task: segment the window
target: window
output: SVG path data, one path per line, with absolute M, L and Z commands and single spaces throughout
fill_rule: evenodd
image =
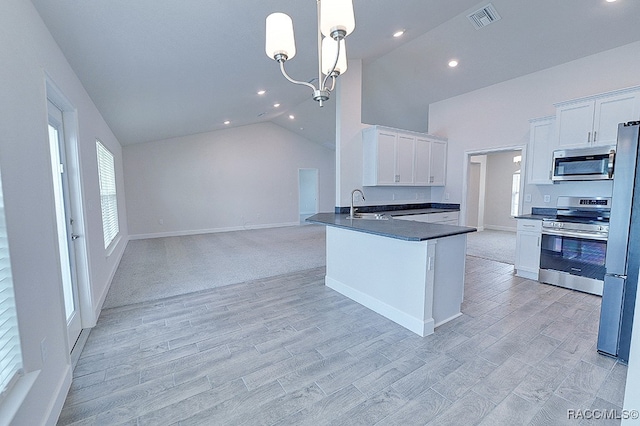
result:
M 511 207 L 511 216 L 518 216 L 519 199 L 520 185 L 520 172 L 519 170 L 513 174 L 512 181 L 512 186 Z
M 8 240 L 6 227 L 2 189 L 0 184 L 0 399 L 4 398 L 17 380 L 23 374 L 22 367 L 22 357 L 16 311 L 9 253 Z
M 96 142 L 101 205 L 104 239 L 104 247 L 108 248 L 119 232 L 115 171 L 115 164 L 113 155 L 98 139 Z

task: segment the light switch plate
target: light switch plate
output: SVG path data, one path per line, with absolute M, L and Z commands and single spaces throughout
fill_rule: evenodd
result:
M 531 202 L 532 198 L 531 194 L 526 194 L 525 197 L 525 202 L 529 202 L 527 203 Z

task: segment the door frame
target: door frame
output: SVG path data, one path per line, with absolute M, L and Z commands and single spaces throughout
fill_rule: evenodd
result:
M 525 178 L 526 174 L 526 157 L 527 145 L 513 145 L 511 146 L 499 147 L 465 151 L 462 170 L 463 170 L 463 191 L 460 209 L 460 215 L 464 220 L 464 224 L 466 225 L 467 206 L 469 170 L 471 157 L 479 155 L 487 155 L 504 152 L 520 150 L 521 152 L 521 165 L 520 194 L 522 195 L 521 200 L 524 199 Z M 518 207 L 518 215 L 522 214 L 523 202 L 521 201 Z M 483 226 L 483 224 L 478 224 L 479 226 Z
M 69 201 L 71 209 L 71 214 L 74 220 L 74 233 L 80 236 L 74 243 L 76 275 L 79 305 L 78 307 L 82 329 L 89 328 L 95 325 L 90 281 L 88 248 L 85 211 L 83 201 L 83 185 L 81 171 L 81 158 L 79 146 L 79 127 L 77 110 L 54 82 L 52 78 L 45 73 L 45 91 L 46 95 L 45 104 L 49 99 L 63 112 L 64 142 L 69 188 Z M 47 122 L 48 124 L 48 113 L 45 109 Z M 65 315 L 65 328 L 66 326 L 66 313 Z

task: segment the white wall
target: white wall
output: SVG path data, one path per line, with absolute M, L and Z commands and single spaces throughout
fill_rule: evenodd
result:
M 30 2 L 22 0 L 3 0 L 0 4 L 0 98 L 0 163 L 18 317 L 26 372 L 41 370 L 13 422 L 22 425 L 54 424 L 64 401 L 71 378 L 59 259 L 57 253 L 55 215 L 47 127 L 45 75 L 49 75 L 51 79 L 75 107 L 79 118 L 78 138 L 81 176 L 83 181 L 84 208 L 86 231 L 84 235 L 89 251 L 90 285 L 88 298 L 94 302 L 92 318 L 99 309 L 126 242 L 127 228 L 124 219 L 120 223 L 123 238 L 109 257 L 104 250 L 98 184 L 95 139 L 99 137 L 114 154 L 117 168 L 118 189 L 122 189 L 122 177 L 120 145 L 105 123 Z M 40 344 L 44 339 L 47 347 L 46 362 L 41 358 Z M 122 219 L 126 212 L 124 196 L 118 199 Z
M 449 144 L 446 188 L 432 190 L 432 202 L 443 201 L 445 193 L 450 193 L 451 202 L 461 202 L 463 190 L 463 168 L 465 164 L 465 152 L 499 147 L 525 145 L 529 137 L 529 119 L 555 114 L 553 103 L 640 84 L 640 41 L 591 56 L 452 98 L 430 105 L 428 132 L 449 138 Z M 532 206 L 541 207 L 555 207 L 557 195 L 609 195 L 611 190 L 610 182 L 585 183 L 578 182 L 552 185 L 527 185 L 524 192 L 532 194 L 532 203 L 524 203 L 524 213 L 529 212 Z M 550 202 L 545 204 L 542 197 L 550 194 Z
M 514 172 L 520 169 L 520 164 L 512 162 L 515 155 L 521 155 L 521 151 L 507 151 L 503 152 L 491 153 L 486 156 L 486 177 L 484 221 L 483 225 L 485 229 L 491 229 L 509 231 L 516 231 L 516 221 L 511 215 L 511 203 L 512 181 Z
M 298 224 L 299 220 L 298 184 L 300 168 L 314 168 L 319 170 L 319 211 L 333 211 L 334 185 L 334 151 L 309 141 L 271 122 L 253 125 L 141 144 L 126 146 L 123 150 L 125 182 L 129 230 L 132 238 L 166 236 Z
M 363 151 L 361 133 L 362 129 L 371 125 L 362 123 L 361 113 L 362 109 L 362 60 L 350 60 L 347 72 L 338 79 L 336 99 L 336 194 L 335 205 L 339 207 L 349 206 L 351 202 L 351 190 L 358 188 L 362 189 L 365 195 L 366 201 L 356 201 L 358 205 L 379 205 L 429 202 L 431 195 L 431 189 L 426 187 L 362 187 L 363 179 Z

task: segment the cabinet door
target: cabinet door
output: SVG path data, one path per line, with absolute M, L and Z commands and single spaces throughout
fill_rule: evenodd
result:
M 379 131 L 377 135 L 377 185 L 391 185 L 395 184 L 396 176 L 395 166 L 396 162 L 395 154 L 397 135 L 393 133 L 388 133 Z
M 395 216 L 394 215 L 393 219 L 406 220 L 421 222 L 430 222 L 429 219 L 429 214 L 417 214 L 413 215 Z
M 424 186 L 429 186 L 431 173 L 430 174 L 431 154 L 431 141 L 423 138 L 417 138 L 415 144 L 415 185 Z
M 447 143 L 433 140 L 431 146 L 431 153 L 430 176 L 430 185 L 435 186 L 445 186 L 446 164 L 446 155 Z
M 556 110 L 556 127 L 557 139 L 559 148 L 582 146 L 588 146 L 592 139 L 594 112 L 595 103 L 593 100 L 578 102 L 560 106 Z
M 528 148 L 527 181 L 530 184 L 552 184 L 553 182 L 551 178 L 553 157 L 553 151 L 555 148 L 553 128 L 556 119 L 552 117 L 536 120 L 532 120 L 530 124 L 530 139 Z
M 517 221 L 516 250 L 516 254 L 515 263 L 516 275 L 531 279 L 538 280 L 540 256 L 541 244 L 541 221 L 521 219 Z
M 414 165 L 415 143 L 415 137 L 407 135 L 399 134 L 396 143 L 396 161 L 395 182 L 399 185 L 412 185 L 414 182 Z
M 618 124 L 640 119 L 640 95 L 636 92 L 620 94 L 597 99 L 595 102 L 594 125 L 594 135 L 592 139 L 596 145 L 615 145 L 617 142 L 617 136 Z
M 540 242 L 541 236 L 539 233 L 521 232 L 517 232 L 516 251 L 516 263 L 515 267 L 519 276 L 523 272 L 528 272 L 538 274 L 539 269 L 540 249 Z

